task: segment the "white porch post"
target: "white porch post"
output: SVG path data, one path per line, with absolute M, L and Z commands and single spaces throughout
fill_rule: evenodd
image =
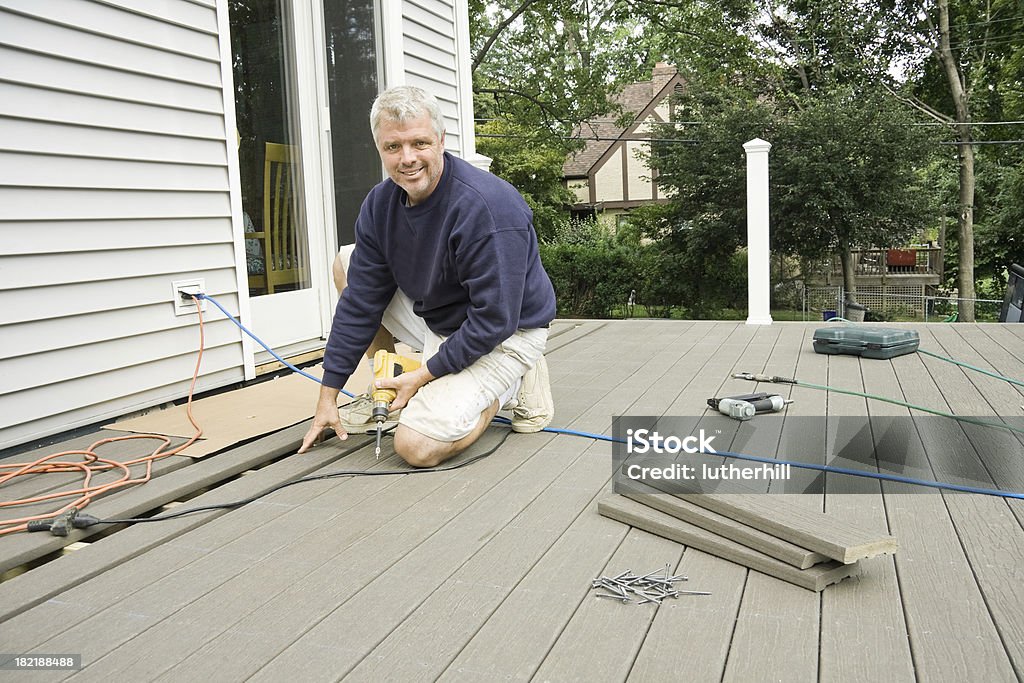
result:
M 772 144 L 756 137 L 743 145 L 747 162 L 747 220 L 748 242 L 748 317 L 745 324 L 754 325 L 771 325 L 770 309 L 769 191 L 768 186 L 769 175 L 768 154 Z

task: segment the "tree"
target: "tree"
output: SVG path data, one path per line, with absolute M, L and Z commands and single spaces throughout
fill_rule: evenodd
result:
M 659 134 L 668 140 L 699 139 L 698 144 L 655 144 L 651 163 L 659 169 L 659 184 L 672 190 L 674 214 L 663 226 L 687 226 L 683 231 L 662 230 L 665 244 L 688 255 L 690 270 L 713 282 L 717 272 L 728 272 L 730 257 L 745 241 L 746 206 L 738 198 L 745 196 L 745 162 L 740 145 L 756 136 L 772 141 L 771 174 L 773 248 L 812 261 L 838 251 L 844 266 L 844 282 L 852 300 L 855 291 L 850 252 L 853 247 L 898 244 L 923 227 L 928 214 L 918 172 L 929 156 L 923 128 L 911 126 L 908 114 L 878 91 L 860 91 L 840 86 L 772 99 L 732 87 L 701 88 L 693 84 L 683 100 L 687 119 L 703 121 L 697 135 L 666 129 Z
M 1024 24 L 1018 0 L 898 0 L 894 6 L 896 18 L 910 28 L 894 45 L 901 47 L 913 75 L 911 87 L 895 92 L 905 102 L 939 122 L 948 125 L 955 135 L 958 176 L 957 214 L 958 232 L 958 288 L 961 299 L 973 299 L 975 295 L 974 231 L 976 216 L 976 143 L 984 139 L 973 123 L 1000 112 L 1003 100 L 1020 90 L 1019 74 L 1009 93 L 996 87 L 1001 75 L 1013 70 L 1015 61 L 1022 55 L 1020 36 Z M 960 320 L 974 321 L 973 301 L 961 301 Z
M 478 110 L 486 110 L 494 117 L 502 118 L 559 138 L 578 132 L 580 123 L 613 110 L 608 96 L 624 83 L 635 81 L 644 73 L 647 59 L 642 46 L 629 38 L 641 29 L 631 14 L 628 2 L 620 0 L 561 0 L 550 2 L 531 0 L 503 0 L 496 2 L 472 0 L 470 4 L 470 28 L 474 90 Z
M 808 99 L 777 127 L 772 202 L 779 247 L 808 259 L 816 250 L 839 251 L 847 300 L 857 301 L 851 249 L 858 247 L 899 246 L 926 226 L 930 215 L 921 183 L 920 171 L 926 164 L 931 152 L 926 130 L 915 126 L 909 114 L 879 90 L 857 91 L 849 87 L 837 87 Z

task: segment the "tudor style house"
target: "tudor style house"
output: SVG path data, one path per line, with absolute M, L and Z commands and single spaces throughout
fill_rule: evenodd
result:
M 613 100 L 632 121 L 623 127 L 610 115 L 584 123 L 580 136 L 586 140 L 585 147 L 565 161 L 563 172 L 566 187 L 575 194 L 577 202 L 570 208 L 575 216 L 596 215 L 602 220 L 612 224 L 623 218 L 631 208 L 644 204 L 665 201 L 665 196 L 656 184 L 657 172 L 649 168 L 638 152 L 647 148 L 650 124 L 672 121 L 670 95 L 683 87 L 683 83 L 674 66 L 659 62 L 652 72 L 652 80 L 625 86 Z

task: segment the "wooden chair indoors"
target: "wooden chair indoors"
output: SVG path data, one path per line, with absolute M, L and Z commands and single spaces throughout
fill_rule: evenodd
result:
M 295 172 L 298 156 L 294 146 L 267 142 L 265 155 L 263 199 L 263 230 L 244 234 L 246 238 L 258 239 L 262 247 L 264 270 L 263 274 L 249 274 L 249 285 L 251 290 L 262 290 L 271 295 L 277 291 L 301 289 L 309 284 L 308 258 L 305 246 L 305 239 L 301 239 L 299 218 L 296 214 L 296 185 Z

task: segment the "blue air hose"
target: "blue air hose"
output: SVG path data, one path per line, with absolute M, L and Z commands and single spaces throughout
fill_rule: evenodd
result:
M 321 385 L 320 379 L 298 368 L 287 361 L 280 356 L 256 335 L 231 314 L 214 298 L 202 293 L 194 295 L 196 299 L 201 299 L 206 300 L 212 303 L 230 320 L 246 334 L 254 340 L 277 360 L 295 372 Z M 343 389 L 340 392 L 349 397 L 355 397 L 351 394 Z

